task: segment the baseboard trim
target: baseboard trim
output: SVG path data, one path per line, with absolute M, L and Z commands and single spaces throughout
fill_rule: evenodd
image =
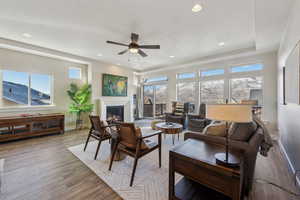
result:
M 293 165 L 292 164 L 290 159 L 282 143 L 281 144 L 281 140 L 279 138 L 278 143 L 280 148 L 288 162 L 289 166 L 291 169 L 293 173 L 294 175 L 296 171 Z M 300 187 L 300 180 L 298 176 L 296 176 L 297 186 L 295 187 Z

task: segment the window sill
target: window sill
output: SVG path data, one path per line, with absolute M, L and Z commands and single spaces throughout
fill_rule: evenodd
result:
M 56 108 L 56 105 L 45 105 L 43 106 L 28 106 L 12 107 L 7 107 L 3 108 L 5 107 L 0 108 L 0 113 L 9 112 L 23 112 L 36 111 L 40 111 L 51 110 Z

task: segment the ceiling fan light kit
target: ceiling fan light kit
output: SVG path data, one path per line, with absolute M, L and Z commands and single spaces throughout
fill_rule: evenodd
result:
M 120 42 L 107 41 L 107 43 L 121 46 L 125 46 L 129 48 L 125 50 L 118 53 L 118 55 L 122 55 L 126 53 L 129 50 L 130 53 L 137 54 L 137 53 L 143 57 L 147 57 L 147 54 L 143 51 L 140 49 L 160 49 L 160 45 L 139 45 L 138 43 L 139 35 L 135 33 L 131 33 L 131 43 L 127 45 L 128 44 L 118 43 Z

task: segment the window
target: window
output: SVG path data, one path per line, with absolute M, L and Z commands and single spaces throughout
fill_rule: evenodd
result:
M 69 70 L 69 78 L 72 79 L 81 79 L 81 68 L 70 67 Z
M 51 81 L 52 77 L 48 75 L 36 74 L 31 74 L 23 72 L 18 72 L 6 70 L 2 70 L 2 90 L 1 107 L 12 107 L 28 105 L 36 106 L 37 105 L 51 105 L 51 87 L 52 83 Z M 30 90 L 29 88 L 30 85 Z
M 194 73 L 179 73 L 181 74 L 177 74 L 177 79 L 191 79 L 196 77 L 196 74 Z
M 186 102 L 195 103 L 196 99 L 195 93 L 196 95 L 195 88 L 195 82 L 186 82 L 182 83 L 178 83 L 177 86 L 177 100 L 181 102 Z
M 155 117 L 161 117 L 166 111 L 167 100 L 168 102 L 167 93 L 167 85 L 163 84 L 165 85 L 145 85 L 144 88 L 144 99 L 143 103 L 144 111 L 143 109 L 144 117 L 154 117 L 154 110 L 155 112 Z
M 230 83 L 231 91 L 231 102 L 234 103 L 241 103 L 244 99 L 244 101 L 251 100 L 256 100 L 258 105 L 262 105 L 263 103 L 263 96 L 262 87 L 263 80 L 262 82 L 262 77 L 250 77 L 246 78 L 241 78 L 231 79 Z
M 33 74 L 31 76 L 31 105 L 49 105 L 51 104 L 51 100 L 50 96 L 51 92 L 51 78 L 49 75 Z
M 167 90 L 167 85 L 155 85 L 155 115 L 156 117 L 163 116 L 166 111 L 166 106 L 168 101 Z
M 247 65 L 241 66 L 232 67 L 231 70 L 232 73 L 242 72 L 257 71 L 261 70 L 263 69 L 263 65 L 261 64 L 255 64 L 251 65 Z
M 223 70 L 225 69 L 212 69 L 214 70 L 210 70 L 202 71 L 200 73 L 201 77 L 206 77 L 219 75 L 223 75 L 225 71 Z
M 145 79 L 146 84 L 147 83 L 154 82 L 162 81 L 166 81 L 169 79 L 165 76 L 161 76 L 163 77 L 156 77 Z
M 27 105 L 28 103 L 28 97 L 29 79 L 29 75 L 28 73 L 3 70 L 2 73 L 2 97 L 1 101 L 2 107 L 14 106 L 23 105 Z
M 224 80 L 214 80 L 212 81 L 204 81 L 200 83 L 200 99 L 201 103 L 224 103 Z

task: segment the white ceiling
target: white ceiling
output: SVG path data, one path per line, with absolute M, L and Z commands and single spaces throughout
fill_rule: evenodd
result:
M 224 1 L 216 0 L 164 0 L 160 1 L 146 0 L 55 0 L 48 1 L 34 0 L 1 0 L 0 15 L 0 37 L 27 43 L 99 60 L 133 68 L 139 71 L 143 71 L 174 64 L 186 62 L 207 56 L 215 55 L 242 49 L 255 48 L 259 50 L 264 49 L 277 49 L 287 18 L 291 0 L 228 0 Z M 106 40 L 128 43 L 131 31 L 140 34 L 140 44 L 161 44 L 161 50 L 144 50 L 149 56 L 145 58 L 128 53 L 122 56 L 116 55 L 125 47 L 107 44 Z M 191 9 L 195 3 L 202 3 L 203 11 L 194 14 Z M 31 38 L 23 37 L 23 33 L 32 34 Z M 219 42 L 226 42 L 224 47 L 217 46 Z M 98 57 L 98 52 L 104 56 Z M 170 54 L 176 58 L 169 58 Z

